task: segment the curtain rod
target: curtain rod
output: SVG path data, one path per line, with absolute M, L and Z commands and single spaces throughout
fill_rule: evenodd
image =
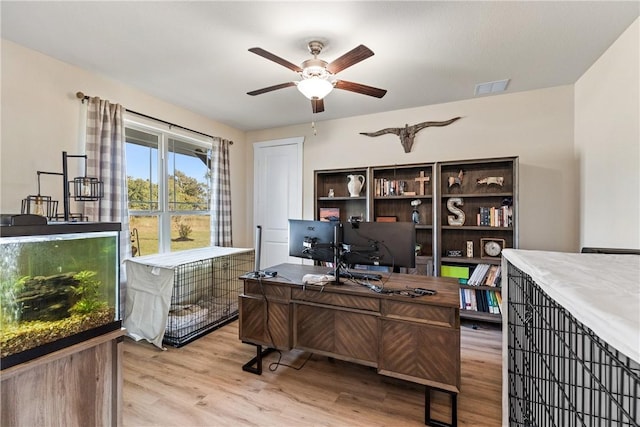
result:
M 156 121 L 167 125 L 170 127 L 175 127 L 204 136 L 214 139 L 218 138 L 211 135 L 179 125 L 160 119 L 141 113 L 126 109 L 127 112 L 138 116 Z M 90 100 L 90 97 L 85 95 L 84 93 L 80 91 L 76 93 L 76 97 L 81 100 L 82 104 L 86 100 Z M 233 141 L 229 141 L 229 145 L 233 145 Z

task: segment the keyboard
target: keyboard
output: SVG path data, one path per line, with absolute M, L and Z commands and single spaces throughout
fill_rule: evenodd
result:
M 382 280 L 382 275 L 375 273 L 363 273 L 351 271 L 340 271 L 340 277 L 342 278 L 360 280 Z

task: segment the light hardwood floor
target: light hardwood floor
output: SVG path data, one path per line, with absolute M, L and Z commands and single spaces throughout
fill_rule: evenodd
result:
M 424 426 L 424 387 L 380 375 L 370 368 L 315 355 L 311 356 L 302 369 L 298 370 L 282 366 L 271 372 L 269 365 L 277 360 L 278 352 L 265 357 L 263 374 L 259 376 L 241 370 L 241 366 L 255 355 L 255 346 L 240 343 L 238 336 L 238 325 L 235 321 L 181 348 L 168 347 L 164 352 L 148 343 L 124 339 L 124 357 L 123 426 L 325 426 Z M 482 328 L 475 330 L 463 325 L 461 335 L 462 385 L 458 400 L 459 426 L 499 426 L 501 417 L 501 331 L 494 328 Z M 433 397 L 433 417 L 448 420 L 448 397 L 439 393 Z M 299 368 L 309 356 L 308 352 L 292 351 L 283 353 L 282 362 Z

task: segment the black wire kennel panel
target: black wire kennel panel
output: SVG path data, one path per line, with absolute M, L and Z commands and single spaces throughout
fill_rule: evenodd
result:
M 508 268 L 508 377 L 509 426 L 537 427 L 556 426 L 560 427 L 589 426 L 640 426 L 640 365 L 615 349 L 602 340 L 544 292 L 528 275 L 509 263 Z
M 254 269 L 254 250 L 238 253 L 185 263 L 175 268 L 172 296 L 163 342 L 172 346 L 179 347 L 237 318 L 238 314 L 238 300 L 243 284 L 239 277 Z

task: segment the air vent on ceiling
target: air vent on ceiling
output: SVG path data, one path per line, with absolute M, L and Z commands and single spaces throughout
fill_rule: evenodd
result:
M 510 79 L 505 79 L 503 80 L 495 81 L 477 84 L 475 87 L 475 96 L 505 91 Z

